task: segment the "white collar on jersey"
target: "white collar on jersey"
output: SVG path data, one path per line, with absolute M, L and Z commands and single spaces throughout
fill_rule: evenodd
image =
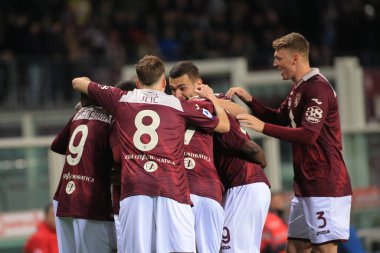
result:
M 312 77 L 318 74 L 320 74 L 319 69 L 317 68 L 311 68 L 311 69 L 306 75 L 301 78 L 301 80 L 297 83 L 296 87 L 297 87 L 303 82 L 308 80 Z

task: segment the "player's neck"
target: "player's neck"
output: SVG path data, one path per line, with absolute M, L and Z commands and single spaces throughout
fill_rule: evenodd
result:
M 309 65 L 310 64 L 305 64 L 301 66 L 300 66 L 295 75 L 294 76 L 293 81 L 296 83 L 300 82 L 303 77 L 311 71 L 311 69 Z
M 164 92 L 165 88 L 166 87 L 162 87 L 162 85 L 158 84 L 154 84 L 152 85 L 140 85 L 140 89 L 147 89 L 159 91 Z

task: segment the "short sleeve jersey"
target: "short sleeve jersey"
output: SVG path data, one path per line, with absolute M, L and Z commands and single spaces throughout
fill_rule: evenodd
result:
M 181 203 L 191 204 L 186 172 L 184 164 L 184 137 L 187 124 L 197 126 L 208 132 L 212 132 L 219 122 L 217 118 L 213 117 L 209 112 L 199 109 L 185 101 L 181 101 L 173 96 L 160 91 L 145 89 L 126 92 L 119 89 L 90 82 L 88 89 L 90 98 L 95 100 L 100 105 L 113 115 L 117 123 L 121 146 L 122 160 L 121 182 L 122 184 L 121 199 L 134 195 L 161 196 L 173 199 Z
M 257 164 L 245 160 L 240 148 L 244 143 L 245 141 L 249 141 L 250 139 L 245 130 L 241 128 L 237 120 L 228 115 L 230 122 L 230 130 L 228 133 L 220 134 L 215 134 L 214 142 L 215 162 L 220 178 L 225 188 L 229 189 L 233 187 L 259 182 L 263 182 L 270 186 L 269 182 L 261 166 Z
M 191 194 L 195 194 L 203 197 L 207 197 L 213 199 L 221 204 L 222 202 L 222 197 L 224 189 L 219 177 L 214 163 L 213 140 L 213 133 L 206 132 L 196 128 L 189 126 L 185 134 L 185 144 L 184 148 L 185 162 L 185 166 L 187 170 L 188 181 Z M 194 104 L 200 108 L 205 109 L 214 115 L 214 106 L 208 101 L 200 98 L 188 101 Z
M 315 144 L 309 145 L 294 142 L 292 143 L 294 175 L 294 187 L 295 195 L 299 197 L 319 196 L 336 197 L 350 195 L 352 194 L 350 179 L 343 158 L 340 119 L 339 115 L 337 97 L 335 92 L 330 84 L 324 76 L 320 74 L 318 69 L 313 69 L 310 73 L 306 75 L 300 83 L 294 84 L 289 94 L 283 103 L 286 107 L 282 112 L 282 118 L 287 118 L 293 128 L 301 127 L 319 134 Z
M 51 149 L 58 153 L 65 154 L 66 157 L 60 181 L 54 198 L 58 201 L 57 217 L 68 217 L 106 221 L 112 221 L 112 206 L 110 188 L 110 171 L 113 164 L 112 151 L 109 144 L 110 126 L 111 116 L 102 109 L 98 107 L 89 106 L 81 109 L 72 117 L 66 126 L 57 136 L 51 145 Z

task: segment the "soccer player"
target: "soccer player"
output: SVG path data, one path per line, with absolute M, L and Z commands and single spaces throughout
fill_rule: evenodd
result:
M 222 197 L 224 189 L 216 170 L 213 159 L 213 133 L 203 131 L 192 126 L 189 126 L 185 135 L 185 166 L 187 170 L 187 176 L 191 195 L 190 197 L 195 206 L 192 208 L 195 218 L 195 226 L 196 248 L 197 252 L 201 253 L 205 252 L 214 253 L 218 253 L 220 249 L 220 244 L 222 236 L 224 217 L 224 212 L 222 206 Z M 213 113 L 214 109 L 212 104 L 204 99 L 198 97 L 195 91 L 197 87 L 203 86 L 198 69 L 192 62 L 186 61 L 180 61 L 169 71 L 169 84 L 173 94 L 180 99 L 186 99 L 203 109 L 204 108 Z
M 213 147 L 204 143 L 208 143 L 212 145 L 212 141 L 207 140 L 212 136 L 210 135 L 206 136 L 199 131 L 195 131 L 193 138 L 185 147 L 185 158 L 188 165 L 188 178 L 190 186 L 191 198 L 196 200 L 193 210 L 197 220 L 202 221 L 196 224 L 196 234 L 197 248 L 198 252 L 219 252 L 222 235 L 224 221 L 221 216 L 217 216 L 220 205 L 215 205 L 215 199 L 221 205 L 221 197 L 215 194 L 210 194 L 212 187 L 212 182 L 217 182 L 214 177 L 209 176 L 205 178 L 205 173 L 211 173 L 216 174 L 216 169 L 214 164 L 206 163 L 202 163 L 202 166 L 197 165 L 201 162 L 194 158 L 194 153 L 205 154 L 209 156 L 213 154 Z M 219 163 L 222 169 L 226 169 L 221 173 L 224 175 L 223 180 L 234 180 L 233 177 L 243 180 L 244 184 L 253 183 L 253 180 L 267 182 L 265 175 L 260 166 L 249 163 L 242 159 L 236 158 L 237 155 L 265 165 L 265 157 L 261 148 L 251 141 L 246 135 L 242 133 L 240 127 L 235 119 L 229 116 L 231 133 L 224 133 L 226 139 L 232 134 L 232 138 L 236 138 L 234 143 L 229 146 L 236 150 L 226 149 L 222 151 L 229 157 L 235 157 L 233 162 L 237 162 L 234 173 L 230 174 L 230 170 L 227 165 L 223 163 Z M 170 88 L 175 96 L 185 99 L 194 99 L 195 94 L 194 90 L 203 84 L 200 76 L 199 69 L 191 61 L 181 61 L 176 64 L 170 72 L 169 77 Z M 246 210 L 245 215 L 239 217 L 241 222 L 235 221 L 235 229 L 242 232 L 236 236 L 253 243 L 251 238 L 261 238 L 261 234 L 262 228 L 257 229 L 257 233 L 253 234 L 253 225 L 251 221 L 264 223 L 260 218 L 253 220 L 253 216 L 256 216 L 257 210 L 261 211 L 261 206 L 264 206 L 263 211 L 266 216 L 265 209 L 269 204 L 270 196 L 266 193 L 270 191 L 267 185 L 263 185 L 263 194 L 262 198 L 269 197 L 259 203 L 254 203 L 254 208 L 247 208 L 243 203 L 235 202 L 231 199 L 225 206 L 227 213 L 227 219 L 230 220 L 232 214 L 241 215 L 238 210 L 242 209 Z M 236 114 L 246 110 L 237 105 L 224 99 L 222 99 L 222 106 Z M 247 199 L 255 201 L 259 199 L 256 195 L 257 191 L 252 194 L 246 194 Z M 243 224 L 246 226 L 251 225 L 252 230 L 242 229 L 244 227 L 236 223 Z M 241 248 L 244 252 L 251 252 L 249 247 Z M 228 189 L 232 186 L 226 182 Z M 236 210 L 232 207 L 237 207 L 242 206 Z M 210 219 L 212 212 L 214 218 Z M 238 147 L 232 145 L 237 143 Z M 232 194 L 228 199 L 233 198 Z M 255 169 L 260 171 L 255 173 Z
M 76 78 L 72 81 L 74 89 L 86 93 L 112 114 L 118 125 L 118 131 L 121 143 L 122 163 L 122 187 L 120 207 L 120 218 L 122 227 L 123 245 L 124 252 L 195 252 L 194 216 L 191 210 L 191 202 L 184 161 L 184 137 L 187 124 L 198 126 L 206 132 L 218 131 L 226 133 L 229 129 L 229 123 L 224 111 L 218 103 L 209 87 L 203 85 L 195 92 L 211 100 L 219 119 L 213 116 L 206 109 L 199 109 L 194 105 L 164 93 L 166 84 L 164 63 L 157 56 L 144 56 L 136 65 L 137 80 L 136 84 L 138 89 L 128 92 L 91 82 L 88 78 Z
M 112 134 L 110 137 L 110 143 L 112 150 L 115 163 L 111 173 L 112 193 L 112 199 L 114 219 L 117 239 L 117 244 L 118 252 L 124 252 L 122 248 L 122 237 L 120 220 L 119 215 L 120 206 L 121 186 L 121 157 L 119 135 L 117 134 Z M 116 84 L 115 87 L 125 91 L 133 91 L 136 87 L 136 82 L 133 78 L 128 80 L 122 81 Z M 111 124 L 118 124 L 113 119 Z
M 222 182 L 226 190 L 223 200 L 223 204 L 225 215 L 221 252 L 225 253 L 234 252 L 238 253 L 249 252 L 259 253 L 262 233 L 269 207 L 271 197 L 269 188 L 270 184 L 263 170 L 266 165 L 264 153 L 262 149 L 254 142 L 250 138 L 245 131 L 240 126 L 236 119 L 230 117 L 230 132 L 222 134 L 216 134 L 214 139 L 215 155 L 215 164 Z
M 110 186 L 110 172 L 113 165 L 112 151 L 109 142 L 109 136 L 112 131 L 110 125 L 112 117 L 82 93 L 81 98 L 82 108 L 78 110 L 56 137 L 51 146 L 51 150 L 60 154 L 67 155 L 58 188 L 54 197 L 54 206 L 56 213 L 56 222 L 59 252 L 64 253 L 101 252 L 108 253 L 116 249 L 116 241 L 115 228 L 112 215 L 112 208 Z
M 309 43 L 300 33 L 291 33 L 273 41 L 274 55 L 274 61 L 273 66 L 279 70 L 283 80 L 292 80 L 293 82 L 290 92 L 278 109 L 272 109 L 263 105 L 242 88 L 236 87 L 229 90 L 227 96 L 231 96 L 236 93 L 253 111 L 253 115 L 244 114 L 236 116 L 242 124 L 264 134 L 287 141 L 292 142 L 294 175 L 294 188 L 295 196 L 292 202 L 290 211 L 287 252 L 337 252 L 337 241 L 342 240 L 347 240 L 349 236 L 349 227 L 352 190 L 350 180 L 343 158 L 340 121 L 336 93 L 326 78 L 321 74 L 317 68 L 311 68 L 309 64 Z

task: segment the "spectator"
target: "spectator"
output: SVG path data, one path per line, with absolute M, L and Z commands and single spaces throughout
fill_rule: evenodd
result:
M 283 195 L 280 193 L 272 193 L 272 196 L 268 214 L 264 225 L 262 238 L 260 250 L 261 253 L 285 253 L 286 244 L 287 240 L 287 233 L 288 229 L 286 224 L 283 219 L 283 212 L 284 208 Z
M 56 233 L 55 217 L 52 202 L 45 207 L 45 216 L 44 220 L 38 226 L 37 230 L 27 241 L 24 248 L 24 253 L 58 253 L 58 245 Z

